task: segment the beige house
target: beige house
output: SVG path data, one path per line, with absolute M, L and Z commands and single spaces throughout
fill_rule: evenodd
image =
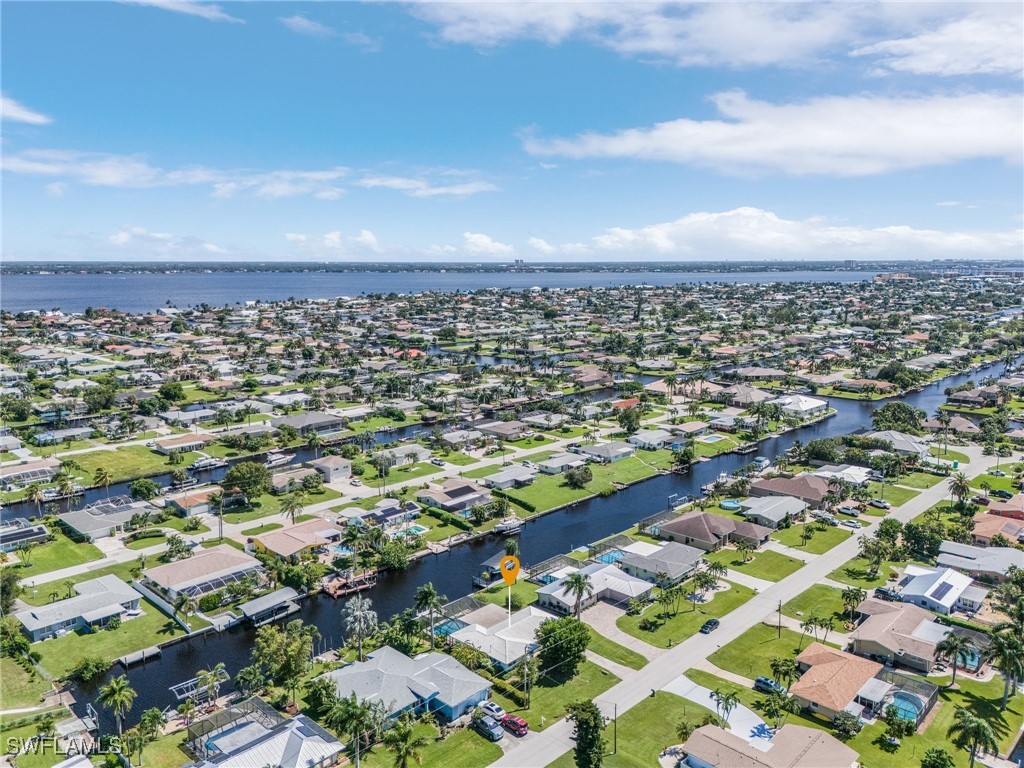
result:
M 814 642 L 802 651 L 795 659 L 802 676 L 790 687 L 790 694 L 796 697 L 802 706 L 814 713 L 822 715 L 831 720 L 840 712 L 853 710 L 856 715 L 865 708 L 871 709 L 882 701 L 864 693 L 871 693 L 872 683 L 882 668 L 881 664 Z
M 868 598 L 857 607 L 857 612 L 864 618 L 851 635 L 853 653 L 885 663 L 890 662 L 924 673 L 930 672 L 935 662 L 937 644 L 951 629 L 936 623 L 934 614 L 923 608 L 911 604 L 891 602 Z
M 696 729 L 682 746 L 685 756 L 679 764 L 688 768 L 856 768 L 859 754 L 826 732 L 819 729 L 786 723 L 768 740 L 759 739 L 751 741 L 718 726 L 706 725 Z

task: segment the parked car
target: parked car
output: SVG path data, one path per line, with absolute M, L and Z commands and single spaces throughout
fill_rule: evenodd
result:
M 891 509 L 892 505 L 887 501 L 883 499 L 877 498 L 873 499 L 869 502 L 871 506 L 880 509 L 887 510 Z
M 354 486 L 358 486 L 357 487 L 362 485 L 361 481 L 357 478 L 353 478 L 350 482 L 350 485 Z
M 528 733 L 529 729 L 528 723 L 522 718 L 508 713 L 501 721 L 505 729 L 520 737 L 524 736 Z
M 853 529 L 860 529 L 862 526 L 861 522 L 854 520 L 843 520 L 840 524 L 841 526 L 846 527 Z
M 987 473 L 993 476 L 1000 477 L 1005 477 L 1007 472 L 997 469 L 992 469 Z
M 899 592 L 892 588 L 882 586 L 884 587 L 879 587 L 874 590 L 874 595 L 875 597 L 883 600 L 896 602 L 901 600 L 901 596 Z
M 828 513 L 822 512 L 813 512 L 810 516 L 814 519 L 824 522 L 830 526 L 834 526 L 838 525 L 838 521 L 836 517 Z
M 785 688 L 774 679 L 762 676 L 755 679 L 754 686 L 753 685 L 754 690 L 764 693 L 773 693 L 771 692 L 785 693 Z
M 489 716 L 500 722 L 505 718 L 506 713 L 502 707 L 496 703 L 488 700 L 483 702 L 478 705 L 479 708 L 484 714 Z
M 441 467 L 445 466 L 445 461 L 440 458 L 431 458 L 430 463 L 436 466 Z
M 854 505 L 842 505 L 838 507 L 838 511 L 842 514 L 853 516 L 855 517 L 858 516 L 860 512 L 858 507 Z
M 981 505 L 987 505 L 992 501 L 989 497 L 982 495 L 975 495 L 969 500 L 973 503 Z
M 522 463 L 522 466 L 529 469 L 535 469 L 536 465 L 532 462 L 528 460 L 524 460 Z
M 699 631 L 704 634 L 709 634 L 720 626 L 720 620 L 712 618 L 704 622 Z
M 1007 500 L 1012 498 L 1014 494 L 1010 491 L 999 489 L 991 492 L 992 496 L 1002 499 Z
M 485 716 L 474 721 L 473 726 L 480 734 L 490 741 L 495 742 L 500 741 L 504 736 L 504 730 L 495 719 L 489 716 Z

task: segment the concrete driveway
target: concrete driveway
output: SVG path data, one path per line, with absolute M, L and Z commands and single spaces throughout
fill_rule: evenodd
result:
M 737 704 L 727 718 L 730 730 L 734 735 L 747 740 L 758 738 L 770 738 L 767 725 L 756 713 L 741 704 Z M 681 675 L 661 689 L 679 696 L 707 708 L 712 711 L 716 711 L 716 706 L 710 689 L 699 685 L 688 679 L 685 675 Z

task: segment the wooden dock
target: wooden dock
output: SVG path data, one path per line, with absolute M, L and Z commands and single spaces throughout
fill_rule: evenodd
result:
M 160 646 L 154 646 L 131 654 L 129 654 L 118 659 L 118 662 L 126 669 L 136 664 L 145 662 L 146 660 L 159 657 L 162 652 Z
M 345 596 L 356 593 L 375 586 L 377 582 L 377 574 L 375 572 L 349 579 L 335 578 L 325 583 L 323 588 L 325 593 L 336 599 Z

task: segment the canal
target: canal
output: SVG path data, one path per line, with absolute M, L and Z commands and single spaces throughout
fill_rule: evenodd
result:
M 659 475 L 604 498 L 594 498 L 527 522 L 519 536 L 521 556 L 525 563 L 535 563 L 632 527 L 640 519 L 664 510 L 671 495 L 699 497 L 701 486 L 748 463 L 753 457 L 729 454 L 693 466 L 687 475 Z M 197 671 L 223 661 L 231 674 L 249 663 L 253 631 L 243 627 L 218 633 L 208 633 L 168 646 L 160 657 L 127 671 L 129 681 L 139 695 L 132 710 L 133 720 L 148 707 L 166 708 L 177 704 L 168 687 L 193 677 Z M 414 561 L 406 571 L 382 575 L 375 587 L 362 594 L 372 600 L 381 621 L 413 605 L 415 589 L 429 581 L 450 601 L 471 593 L 472 581 L 483 561 L 503 550 L 503 538 L 494 536 L 463 544 L 447 552 Z M 871 411 L 886 401 L 865 401 L 831 398 L 836 415 L 812 426 L 794 431 L 762 443 L 758 453 L 772 459 L 799 440 L 805 443 L 816 438 L 841 435 L 870 426 Z M 301 612 L 290 616 L 316 625 L 329 646 L 336 646 L 345 638 L 340 613 L 345 601 L 318 594 L 302 602 Z M 930 416 L 945 400 L 944 389 L 971 379 L 976 380 L 1002 372 L 1002 362 L 980 370 L 952 375 L 902 399 Z M 99 687 L 125 670 L 115 665 L 102 680 L 78 688 L 76 711 L 96 696 Z M 109 713 L 101 709 L 105 731 L 115 726 Z

